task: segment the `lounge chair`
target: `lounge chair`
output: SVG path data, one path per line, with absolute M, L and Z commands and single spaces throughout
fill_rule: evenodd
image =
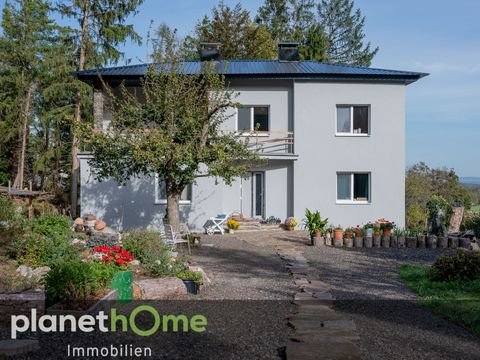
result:
M 204 226 L 206 234 L 211 235 L 212 235 L 217 232 L 221 233 L 223 235 L 225 231 L 224 229 L 224 225 L 229 217 L 227 214 L 219 214 L 215 217 L 212 217 L 208 220 L 207 221 Z

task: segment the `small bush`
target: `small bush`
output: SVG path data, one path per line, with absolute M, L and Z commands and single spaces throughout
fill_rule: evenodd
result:
M 461 250 L 459 250 L 454 253 L 448 253 L 440 255 L 436 260 L 432 267 L 432 279 L 436 281 L 474 280 L 480 277 L 480 255 L 476 253 L 468 252 Z
M 468 212 L 464 217 L 462 226 L 464 230 L 474 230 L 476 238 L 480 237 L 480 213 L 476 213 Z
M 59 301 L 68 302 L 88 299 L 92 295 L 101 289 L 101 285 L 97 280 L 97 269 L 92 264 L 83 262 L 76 260 L 71 260 L 60 263 L 53 269 L 49 272 L 45 279 L 45 284 L 47 296 L 47 303 L 52 304 Z
M 70 222 L 69 218 L 64 216 L 56 215 L 45 215 L 38 218 L 32 219 L 32 230 L 34 233 L 43 235 L 47 237 L 71 235 Z
M 192 280 L 199 283 L 203 283 L 203 278 L 201 273 L 200 272 L 196 272 L 186 269 L 188 270 L 183 270 L 179 271 L 175 274 L 176 276 L 177 277 L 183 280 Z
M 14 201 L 8 197 L 0 194 L 0 247 L 4 247 L 7 253 L 14 253 L 15 244 L 24 235 L 24 226 L 25 220 Z
M 127 233 L 122 239 L 123 248 L 129 252 L 142 263 L 144 263 L 150 260 L 155 260 L 161 258 L 166 251 L 170 251 L 170 247 L 166 245 L 161 241 L 160 234 L 156 232 L 134 230 Z

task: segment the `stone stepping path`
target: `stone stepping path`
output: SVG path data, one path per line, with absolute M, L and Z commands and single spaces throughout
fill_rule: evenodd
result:
M 297 289 L 293 299 L 294 308 L 288 319 L 290 326 L 294 329 L 294 333 L 286 347 L 286 360 L 292 360 L 327 359 L 331 360 L 348 359 L 360 359 L 361 351 L 354 342 L 360 340 L 354 320 L 346 318 L 334 311 L 333 306 L 334 299 L 330 292 L 330 286 L 326 283 L 317 278 L 317 271 L 309 265 L 307 259 L 303 256 L 301 247 L 289 245 L 275 247 L 277 253 L 286 263 L 286 267 L 292 277 Z

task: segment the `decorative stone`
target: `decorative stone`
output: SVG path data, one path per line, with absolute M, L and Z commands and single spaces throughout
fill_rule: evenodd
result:
M 420 248 L 425 248 L 426 246 L 426 236 L 424 235 L 418 235 L 417 240 L 417 247 Z
M 416 248 L 417 246 L 417 237 L 408 237 L 406 238 L 407 248 Z
M 182 280 L 174 277 L 167 277 L 163 278 L 145 279 L 134 282 L 140 288 L 141 296 L 141 300 L 164 300 L 171 299 L 171 300 L 184 298 L 187 294 L 186 287 Z
M 105 229 L 106 225 L 107 224 L 103 221 L 101 220 L 96 220 L 95 225 L 95 227 L 94 227 L 96 231 L 101 231 Z
M 470 249 L 471 241 L 469 238 L 459 238 L 459 246 L 462 248 L 466 249 Z
M 364 247 L 367 248 L 372 248 L 373 242 L 373 238 L 368 236 L 364 238 Z
M 35 278 L 39 280 L 45 277 L 51 269 L 51 268 L 47 266 L 43 266 L 37 268 L 32 271 L 32 276 Z
M 20 265 L 16 270 L 17 274 L 18 272 L 20 276 L 30 279 L 33 275 L 33 271 L 32 268 L 25 265 Z
M 431 248 L 433 249 L 437 248 L 437 244 L 438 240 L 436 236 L 434 235 L 428 235 L 426 241 L 427 248 Z
M 376 247 L 377 248 L 381 247 L 381 237 L 379 236 L 375 236 L 373 239 L 373 247 Z
M 355 249 L 356 248 L 362 248 L 363 246 L 363 237 L 355 237 L 354 242 Z
M 397 247 L 400 248 L 405 248 L 406 246 L 406 238 L 403 236 L 399 236 L 397 239 Z
M 390 241 L 391 241 L 389 236 L 384 236 L 381 241 L 381 244 L 383 248 L 389 248 L 390 246 Z
M 75 219 L 74 224 L 77 225 L 82 225 L 83 227 L 84 223 L 84 220 L 81 218 L 79 217 Z
M 351 238 L 345 238 L 344 241 L 344 246 L 348 248 L 352 248 L 353 246 L 353 242 L 355 241 Z
M 448 244 L 449 242 L 447 237 L 439 237 L 437 240 L 437 247 L 440 248 L 444 248 L 442 249 L 448 248 Z
M 85 221 L 92 221 L 96 220 L 96 217 L 92 214 L 86 214 L 84 217 Z
M 480 252 L 480 247 L 478 243 L 476 242 L 471 242 L 470 246 L 470 250 L 473 252 Z
M 455 237 L 449 237 L 448 240 L 448 244 L 449 248 L 453 248 L 454 249 L 458 248 L 459 244 L 459 239 Z

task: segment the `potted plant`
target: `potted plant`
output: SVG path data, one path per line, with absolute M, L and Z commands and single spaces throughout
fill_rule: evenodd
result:
M 353 247 L 353 237 L 352 239 L 353 229 L 351 228 L 347 228 L 345 231 L 344 246 L 349 248 Z
M 232 218 L 227 220 L 227 225 L 228 231 L 230 234 L 234 234 L 235 230 L 238 230 L 240 223 Z
M 325 227 L 328 221 L 328 218 L 322 219 L 320 214 L 318 210 L 313 212 L 306 208 L 305 212 L 305 216 L 304 223 L 307 228 L 308 229 L 311 241 L 311 245 L 314 245 L 314 239 L 321 239 L 322 235 L 325 230 Z
M 332 238 L 333 226 L 329 226 L 325 228 L 325 245 L 330 246 L 332 245 Z
M 377 220 L 377 224 L 380 229 L 383 233 L 384 238 L 385 237 L 389 237 L 392 235 L 392 231 L 395 226 L 395 223 L 384 218 L 382 218 Z
M 354 242 L 354 246 L 357 248 L 361 248 L 363 245 L 363 230 L 358 224 L 353 230 L 355 235 Z
M 187 270 L 182 270 L 176 273 L 176 277 L 180 278 L 184 283 L 187 289 L 187 293 L 192 294 L 198 294 L 199 288 L 203 281 L 202 274 L 198 272 L 196 272 L 186 269 Z
M 333 239 L 334 245 L 335 247 L 339 247 L 343 246 L 343 230 L 341 226 L 339 224 L 338 226 L 334 228 L 333 232 L 334 236 L 334 241 Z
M 298 220 L 294 217 L 288 217 L 285 221 L 285 228 L 289 231 L 293 231 L 298 224 Z
M 351 228 L 349 228 L 345 229 L 345 233 L 344 231 L 345 237 L 347 239 L 352 239 L 352 234 L 353 232 Z
M 373 237 L 374 230 L 375 226 L 372 222 L 368 222 L 368 223 L 364 225 L 365 235 L 367 237 Z

